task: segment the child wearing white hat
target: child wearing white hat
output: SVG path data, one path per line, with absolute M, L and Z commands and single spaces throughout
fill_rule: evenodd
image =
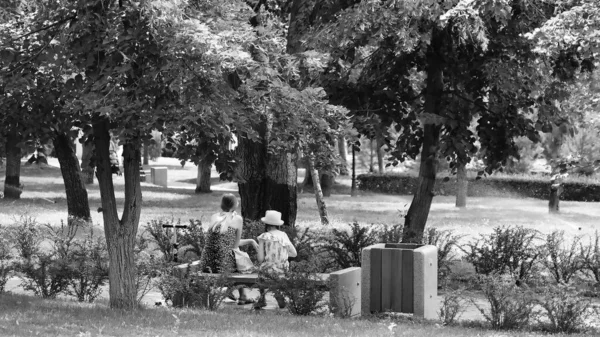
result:
M 259 247 L 257 253 L 257 259 L 260 264 L 259 271 L 271 273 L 282 274 L 289 266 L 288 257 L 297 257 L 297 252 L 286 233 L 278 229 L 282 226 L 284 222 L 281 218 L 281 213 L 273 210 L 267 210 L 265 216 L 261 220 L 266 226 L 266 232 L 258 236 Z M 260 289 L 261 295 L 260 299 L 255 305 L 255 309 L 259 309 L 266 306 L 264 294 L 266 290 Z M 275 294 L 278 303 L 280 308 L 285 307 L 285 303 L 281 295 Z

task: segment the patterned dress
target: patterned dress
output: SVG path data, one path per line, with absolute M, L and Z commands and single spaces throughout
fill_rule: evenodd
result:
M 236 241 L 236 229 L 229 227 L 224 234 L 220 232 L 221 228 L 221 224 L 219 224 L 208 230 L 206 236 L 205 245 L 200 260 L 199 270 L 211 273 L 220 273 L 223 271 L 235 272 L 236 269 L 235 258 L 233 254 L 232 249 Z
M 264 248 L 265 254 L 264 259 L 259 268 L 260 271 L 281 274 L 289 267 L 287 247 L 292 245 L 288 237 L 284 232 L 278 230 L 274 230 L 261 234 L 258 238 L 259 242 L 264 241 Z

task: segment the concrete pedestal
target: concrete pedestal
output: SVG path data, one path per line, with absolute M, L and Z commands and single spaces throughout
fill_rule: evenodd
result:
M 330 302 L 331 306 L 334 310 L 334 315 L 342 317 L 350 317 L 359 316 L 361 313 L 361 267 L 354 267 L 332 272 L 329 277 L 330 291 Z

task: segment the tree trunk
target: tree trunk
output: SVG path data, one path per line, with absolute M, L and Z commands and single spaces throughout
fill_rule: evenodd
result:
M 326 197 L 330 197 L 333 186 L 335 183 L 335 177 L 332 173 L 325 172 L 321 174 L 320 179 L 321 188 L 324 196 Z
M 372 173 L 374 172 L 374 163 L 373 146 L 373 141 L 371 138 L 369 141 L 370 157 L 370 161 L 369 172 Z
M 313 185 L 313 181 L 311 171 L 309 168 L 308 159 L 306 162 L 306 167 L 305 176 L 302 184 L 304 188 L 305 187 L 312 187 Z
M 457 165 L 457 176 L 456 203 L 456 207 L 462 208 L 466 207 L 467 201 L 468 183 L 467 176 L 466 163 L 459 162 Z
M 210 155 L 206 155 L 198 164 L 198 169 L 197 182 L 195 192 L 198 193 L 211 193 L 211 168 L 214 161 L 214 157 Z
M 143 148 L 143 165 L 149 165 L 149 148 L 148 144 L 144 143 Z
M 347 142 L 344 136 L 340 135 L 338 139 L 338 149 L 340 157 L 341 164 L 340 171 L 340 175 L 345 176 L 349 175 L 348 164 L 348 158 L 347 153 L 348 151 L 347 146 Z
M 94 151 L 94 141 L 88 141 L 82 145 L 82 158 L 81 171 L 82 179 L 84 184 L 94 184 L 94 174 L 95 166 L 93 157 Z
M 559 194 L 558 188 L 552 187 L 551 188 L 551 189 L 549 201 L 549 213 L 558 213 L 559 211 L 559 198 L 560 192 Z
M 112 177 L 109 151 L 110 145 L 110 139 L 108 121 L 104 118 L 100 118 L 93 123 L 96 153 L 97 175 L 101 196 L 105 234 L 108 248 L 109 262 L 109 300 L 111 308 L 130 309 L 138 307 L 136 283 L 136 267 L 134 257 L 134 249 L 141 210 L 142 198 L 140 183 L 140 148 L 139 143 L 128 143 L 124 145 L 123 159 L 125 187 L 125 198 L 122 217 L 119 221 Z
M 282 219 L 285 225 L 294 227 L 297 213 L 297 155 L 294 153 L 283 153 L 285 154 L 267 155 L 266 176 L 265 200 L 264 205 L 267 208 L 264 210 L 275 210 L 282 213 Z
M 562 179 L 558 178 L 557 179 L 553 179 L 551 182 L 550 190 L 549 205 L 549 213 L 558 213 L 559 211 L 559 201 L 560 195 L 562 191 Z
M 423 141 L 421 153 L 421 164 L 419 172 L 418 183 L 414 197 L 410 207 L 406 215 L 403 236 L 403 242 L 420 242 L 423 236 L 424 231 L 434 194 L 433 190 L 435 183 L 437 168 L 437 154 L 440 138 L 440 126 L 426 122 L 423 128 Z M 424 112 L 439 116 L 442 95 L 444 90 L 443 71 L 443 63 L 438 57 L 440 50 L 430 50 L 427 57 L 428 61 Z M 438 31 L 434 29 L 432 40 L 430 48 L 438 49 L 443 42 L 443 38 Z
M 7 135 L 5 146 L 6 158 L 6 166 L 4 190 L 4 198 L 11 199 L 19 199 L 22 192 L 22 187 L 20 183 L 20 173 L 22 152 L 21 148 L 17 147 L 19 139 L 16 133 L 12 132 Z
M 382 137 L 378 136 L 376 140 L 376 144 L 377 150 L 376 150 L 378 165 L 378 171 L 380 174 L 384 173 L 385 169 L 384 160 L 384 152 L 383 146 L 385 145 L 385 141 Z
M 75 218 L 87 220 L 91 219 L 87 193 L 80 174 L 80 168 L 79 161 L 76 155 L 75 149 L 75 145 L 70 137 L 64 133 L 60 133 L 53 138 L 53 143 L 56 155 L 59 162 L 65 186 L 69 219 Z
M 45 145 L 41 145 L 38 149 L 37 147 L 37 153 L 36 164 L 40 165 L 41 164 L 49 165 L 48 164 L 47 158 L 48 154 L 47 148 Z
M 329 223 L 326 205 L 324 201 L 323 194 L 320 185 L 319 176 L 318 172 L 315 168 L 314 161 L 314 156 L 310 155 L 308 162 L 308 170 L 310 170 L 312 174 L 313 183 L 314 187 L 314 191 L 318 209 L 322 225 L 328 225 Z
M 356 176 L 356 155 L 355 146 L 353 143 L 352 148 L 352 176 L 351 181 L 352 179 L 351 186 L 351 196 L 354 197 L 358 195 L 357 191 Z
M 265 209 L 263 202 L 265 193 L 266 183 L 265 164 L 266 166 L 266 147 L 262 141 L 264 134 L 264 123 L 258 129 L 261 141 L 254 141 L 246 137 L 238 134 L 238 146 L 236 150 L 236 155 L 238 163 L 236 170 L 236 178 L 238 182 L 238 188 L 240 196 L 242 218 L 252 220 L 259 220 L 265 215 Z

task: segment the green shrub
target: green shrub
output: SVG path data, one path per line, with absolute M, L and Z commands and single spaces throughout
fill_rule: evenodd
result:
M 331 232 L 332 236 L 324 238 L 325 241 L 322 247 L 323 250 L 330 253 L 333 259 L 340 269 L 352 267 L 360 267 L 361 265 L 362 249 L 377 242 L 377 232 L 372 230 L 367 227 L 361 226 L 356 222 L 350 225 L 350 231 L 332 229 Z
M 66 291 L 68 294 L 73 296 L 81 302 L 93 302 L 100 294 L 104 285 L 108 279 L 108 253 L 105 238 L 101 235 L 95 235 L 92 227 L 89 233 L 83 239 L 74 241 L 68 259 L 71 269 L 71 276 L 69 280 L 69 286 Z
M 538 232 L 534 230 L 525 228 L 519 226 L 517 227 L 496 227 L 490 235 L 481 234 L 479 239 L 466 245 L 466 260 L 474 265 L 477 273 L 485 275 L 496 274 L 510 274 L 518 284 L 526 281 L 533 275 L 543 249 L 535 244 L 538 239 Z
M 183 231 L 180 240 L 180 247 L 179 251 L 183 258 L 189 261 L 193 258 L 200 259 L 204 247 L 205 241 L 205 237 L 203 229 L 201 220 L 196 219 L 194 220 L 190 219 L 189 221 L 190 223 L 187 229 Z
M 312 261 L 307 261 L 295 262 L 290 263 L 290 267 L 283 276 L 268 273 L 262 274 L 264 281 L 260 285 L 267 288 L 271 291 L 281 294 L 286 298 L 287 307 L 290 312 L 295 315 L 309 315 L 318 312 L 325 307 L 323 299 L 327 291 L 320 282 L 316 264 Z
M 546 236 L 544 248 L 547 258 L 541 259 L 542 263 L 551 273 L 557 283 L 568 284 L 573 276 L 584 268 L 583 260 L 579 252 L 581 237 L 575 237 L 571 244 L 567 246 L 564 231 L 554 231 Z
M 378 238 L 376 242 L 383 243 L 398 243 L 402 241 L 403 235 L 403 231 L 404 227 L 403 224 L 399 224 L 389 225 L 384 224 L 381 228 L 374 230 Z
M 477 197 L 503 196 L 518 197 L 528 197 L 548 200 L 550 193 L 550 177 L 527 175 L 528 176 L 512 175 L 508 176 L 494 175 L 481 179 L 469 178 L 468 191 L 468 196 Z M 357 176 L 358 185 L 360 190 L 382 193 L 405 195 L 412 195 L 418 184 L 418 178 L 414 176 L 408 176 L 404 174 L 364 174 Z M 569 178 L 563 185 L 564 189 L 561 195 L 561 200 L 572 201 L 600 201 L 600 183 L 589 179 Z M 444 175 L 436 179 L 434 194 L 449 196 L 456 195 L 456 178 L 444 183 Z
M 9 279 L 13 272 L 15 267 L 14 262 L 14 258 L 12 252 L 12 243 L 10 238 L 10 234 L 7 228 L 0 225 L 0 294 L 5 293 L 5 287 Z
M 40 227 L 35 218 L 25 214 L 15 219 L 15 229 L 12 236 L 13 241 L 18 252 L 19 257 L 26 260 L 30 259 L 39 253 L 41 241 L 44 239 L 40 231 Z
M 438 275 L 441 280 L 451 273 L 450 265 L 451 261 L 456 258 L 455 249 L 460 247 L 459 242 L 463 237 L 463 236 L 456 234 L 451 230 L 439 230 L 436 228 L 429 228 L 425 233 L 423 243 L 429 245 L 433 245 L 437 247 L 438 263 Z
M 22 276 L 23 283 L 22 287 L 26 290 L 31 291 L 37 296 L 45 298 L 54 298 L 59 294 L 66 291 L 73 274 L 73 270 L 69 264 L 69 254 L 72 243 L 78 229 L 78 222 L 65 225 L 61 220 L 61 226 L 56 228 L 48 225 L 40 229 L 35 219 L 28 216 L 20 216 L 14 235 L 21 260 L 17 267 Z M 52 245 L 51 249 L 43 251 L 40 244 L 45 237 L 49 238 Z
M 437 314 L 444 325 L 451 325 L 455 323 L 458 319 L 464 312 L 466 308 L 466 300 L 463 294 L 464 290 L 463 289 L 459 289 L 451 291 L 448 288 L 440 305 L 440 309 Z
M 488 275 L 480 278 L 480 284 L 484 295 L 490 306 L 489 312 L 473 301 L 473 303 L 491 325 L 495 329 L 517 329 L 525 327 L 535 315 L 534 309 L 535 305 L 535 299 L 531 291 L 517 287 L 511 280 L 502 279 L 501 275 Z
M 156 287 L 153 281 L 155 277 L 159 276 L 162 270 L 173 264 L 165 259 L 164 256 L 160 259 L 155 258 L 155 255 L 149 253 L 149 241 L 145 236 L 143 232 L 137 236 L 134 248 L 134 259 L 136 266 L 136 276 L 135 285 L 137 293 L 137 300 L 139 304 L 144 296 Z
M 594 237 L 590 239 L 589 243 L 586 245 L 581 244 L 580 256 L 582 263 L 583 269 L 587 272 L 593 276 L 597 283 L 600 283 L 600 232 L 596 231 Z
M 545 315 L 549 322 L 539 322 L 551 332 L 560 333 L 571 333 L 580 331 L 584 329 L 586 319 L 591 316 L 592 304 L 590 300 L 578 297 L 574 292 L 574 290 L 562 285 L 556 286 L 549 286 L 544 289 L 541 299 L 539 301 L 540 306 L 544 309 Z
M 179 278 L 169 273 L 165 273 L 157 280 L 157 286 L 164 298 L 176 307 L 193 307 L 204 308 L 212 311 L 217 310 L 223 301 L 235 288 L 233 284 L 228 279 L 229 273 L 223 273 L 216 276 L 198 273 L 191 273 L 184 278 Z
M 325 273 L 331 272 L 339 269 L 337 264 L 331 252 L 323 248 L 332 236 L 331 230 L 325 229 L 317 229 L 301 228 L 297 227 L 292 228 L 284 228 L 296 250 L 298 254 L 295 258 L 291 258 L 288 260 L 297 262 L 306 261 L 311 261 L 318 272 Z
M 174 228 L 163 228 L 163 225 L 181 225 L 180 219 L 175 223 L 174 217 L 170 220 L 162 219 L 156 220 L 152 220 L 148 222 L 145 230 L 150 234 L 151 241 L 156 244 L 157 247 L 155 249 L 160 251 L 166 262 L 173 261 L 173 257 L 174 249 L 171 239 L 174 234 Z

